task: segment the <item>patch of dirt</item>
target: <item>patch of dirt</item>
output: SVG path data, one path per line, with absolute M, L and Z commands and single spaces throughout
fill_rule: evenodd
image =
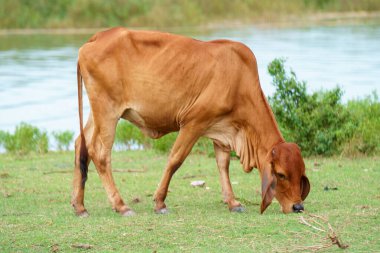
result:
M 6 173 L 1 173 L 0 176 L 0 178 L 6 178 L 10 177 L 9 173 L 8 173 L 4 172 Z

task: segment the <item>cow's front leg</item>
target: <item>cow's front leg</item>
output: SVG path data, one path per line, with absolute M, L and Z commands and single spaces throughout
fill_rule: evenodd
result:
M 155 203 L 155 207 L 154 209 L 157 214 L 166 214 L 168 211 L 164 202 L 167 195 L 169 185 L 172 177 L 177 170 L 181 165 L 190 152 L 193 146 L 199 138 L 199 131 L 195 130 L 195 128 L 190 126 L 186 126 L 179 131 L 179 134 L 174 144 L 170 153 L 169 158 L 159 185 L 155 193 L 155 198 L 154 196 Z
M 243 212 L 244 208 L 235 198 L 230 181 L 229 174 L 230 153 L 228 150 L 224 150 L 224 149 L 214 142 L 214 147 L 217 165 L 219 170 L 220 176 L 220 180 L 222 188 L 222 192 L 224 201 L 228 206 L 230 211 L 235 212 Z

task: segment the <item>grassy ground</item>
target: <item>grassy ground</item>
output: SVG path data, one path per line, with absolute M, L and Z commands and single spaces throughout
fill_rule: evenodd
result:
M 111 209 L 94 167 L 90 168 L 89 178 L 86 188 L 86 206 L 90 213 L 90 217 L 85 219 L 76 218 L 70 205 L 73 153 L 56 154 L 52 153 L 45 156 L 32 156 L 20 159 L 7 155 L 0 155 L 0 252 L 156 252 L 288 252 L 312 249 L 306 247 L 328 243 L 327 233 L 317 231 L 300 223 L 300 216 L 307 218 L 307 214 L 295 214 L 285 215 L 279 212 L 279 203 L 273 203 L 263 215 L 259 215 L 260 193 L 260 184 L 257 170 L 245 175 L 237 159 L 231 162 L 231 175 L 235 192 L 246 207 L 246 212 L 241 214 L 231 214 L 222 202 L 217 171 L 214 159 L 199 155 L 191 155 L 173 178 L 166 204 L 172 212 L 168 215 L 157 215 L 153 213 L 152 195 L 158 183 L 167 157 L 151 151 L 116 152 L 113 156 L 114 170 L 141 170 L 146 172 L 115 172 L 114 177 L 123 197 L 137 213 L 135 217 L 124 218 L 115 213 Z M 312 187 L 311 192 L 305 203 L 307 211 L 327 218 L 342 241 L 350 246 L 346 252 L 380 252 L 379 232 L 380 190 L 379 182 L 380 174 L 379 157 L 357 159 L 331 158 L 306 159 L 308 174 Z M 207 188 L 194 188 L 189 185 L 192 180 L 205 180 Z M 74 247 L 78 244 L 87 244 L 92 247 L 87 250 Z M 328 248 L 329 252 L 342 251 L 335 246 Z M 337 190 L 323 190 L 326 186 Z

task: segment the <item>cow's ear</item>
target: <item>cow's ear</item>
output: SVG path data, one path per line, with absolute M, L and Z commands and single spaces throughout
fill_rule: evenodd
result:
M 302 191 L 301 195 L 301 199 L 304 200 L 305 200 L 309 193 L 310 189 L 310 185 L 309 181 L 307 177 L 303 175 L 301 178 L 301 191 Z
M 261 175 L 262 183 L 262 194 L 261 211 L 261 215 L 271 203 L 275 195 L 275 189 L 277 181 L 277 180 L 274 174 L 273 163 L 269 163 L 262 171 Z

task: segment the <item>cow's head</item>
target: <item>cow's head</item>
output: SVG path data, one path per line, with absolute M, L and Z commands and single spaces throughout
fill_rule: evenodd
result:
M 268 152 L 264 168 L 261 169 L 262 189 L 262 195 L 261 212 L 262 214 L 272 201 L 274 196 L 279 202 L 284 213 L 295 212 L 300 212 L 304 210 L 303 204 L 303 200 L 305 200 L 310 190 L 310 186 L 309 181 L 305 174 L 305 166 L 299 147 L 293 143 L 280 143 Z

